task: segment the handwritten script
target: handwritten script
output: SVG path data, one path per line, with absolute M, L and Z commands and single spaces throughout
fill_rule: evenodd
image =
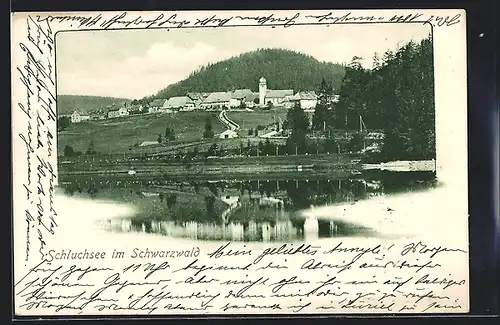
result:
M 54 32 L 48 22 L 40 22 L 28 15 L 25 22 L 26 39 L 16 45 L 21 50 L 23 61 L 16 68 L 24 95 L 17 103 L 16 107 L 26 119 L 17 119 L 16 124 L 26 121 L 25 128 L 17 135 L 23 144 L 25 155 L 25 162 L 26 170 L 16 170 L 24 178 L 22 184 L 25 194 L 26 203 L 23 207 L 26 225 L 25 261 L 29 261 L 33 253 L 39 261 L 44 255 L 47 244 L 47 237 L 54 235 L 57 227 L 57 214 L 54 203 L 54 195 L 56 183 L 56 171 L 53 165 L 54 151 L 54 134 L 56 127 L 56 106 L 54 56 L 55 47 Z
M 237 15 L 231 15 L 211 14 L 193 19 L 188 16 L 176 13 L 170 14 L 144 15 L 133 13 L 123 12 L 108 18 L 103 17 L 102 14 L 88 15 L 51 15 L 37 16 L 37 21 L 49 24 L 66 24 L 75 29 L 86 29 L 90 28 L 103 29 L 126 28 L 175 28 L 198 27 L 219 27 L 240 25 L 271 26 L 278 26 L 289 27 L 295 25 L 320 24 L 341 24 L 385 22 L 390 23 L 418 23 L 429 24 L 439 27 L 447 27 L 460 23 L 461 13 L 452 16 L 428 15 L 419 12 L 396 15 L 392 14 L 387 16 L 374 14 L 366 15 L 360 15 L 355 12 L 339 13 L 330 11 L 320 14 L 308 15 L 298 12 L 292 12 L 263 14 Z
M 360 247 L 338 242 L 326 247 L 298 244 L 284 244 L 265 248 L 261 250 L 243 249 L 241 245 L 226 243 L 211 251 L 201 253 L 199 248 L 163 254 L 163 258 L 146 258 L 162 252 L 139 248 L 121 254 L 123 262 L 106 258 L 106 252 L 49 251 L 43 260 L 32 268 L 15 284 L 17 302 L 22 310 L 50 310 L 56 313 L 67 314 L 82 313 L 86 311 L 106 313 L 118 311 L 141 314 L 169 313 L 234 312 L 241 310 L 248 312 L 311 313 L 330 310 L 347 312 L 366 311 L 390 313 L 397 312 L 452 311 L 462 309 L 462 303 L 453 292 L 457 288 L 468 285 L 466 279 L 447 274 L 443 267 L 445 259 L 459 255 L 466 256 L 464 250 L 444 247 L 432 247 L 420 242 L 407 244 L 401 247 L 377 245 Z
M 22 195 L 15 198 L 15 224 L 22 224 L 22 234 L 16 232 L 16 238 L 23 237 L 23 250 L 15 253 L 23 256 L 23 271 L 15 272 L 15 312 L 42 314 L 102 314 L 269 313 L 376 312 L 385 313 L 454 312 L 466 309 L 467 299 L 463 294 L 468 283 L 466 272 L 451 270 L 447 259 L 467 262 L 467 252 L 458 248 L 433 245 L 419 241 L 395 244 L 383 243 L 357 245 L 333 239 L 323 246 L 306 244 L 279 244 L 255 249 L 232 243 L 223 243 L 214 248 L 198 247 L 183 250 L 175 248 L 137 247 L 119 252 L 120 247 L 108 247 L 100 251 L 82 249 L 54 247 L 51 240 L 62 232 L 63 216 L 59 215 L 54 200 L 58 181 L 56 166 L 57 99 L 55 66 L 56 32 L 63 30 L 92 30 L 174 28 L 218 28 L 232 26 L 263 26 L 287 28 L 303 25 L 318 25 L 382 23 L 430 24 L 437 28 L 449 28 L 463 21 L 461 14 L 436 15 L 415 11 L 386 15 L 376 12 L 321 11 L 305 12 L 282 11 L 273 13 L 252 12 L 210 13 L 148 13 L 24 14 L 17 17 L 13 38 L 13 75 L 14 91 L 13 110 L 15 118 L 16 163 L 14 169 L 15 183 Z

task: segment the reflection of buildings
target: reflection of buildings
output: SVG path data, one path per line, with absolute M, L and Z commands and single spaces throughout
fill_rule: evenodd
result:
M 133 222 L 127 219 L 109 219 L 103 226 L 109 230 L 116 230 L 124 232 L 136 231 L 141 232 L 156 233 L 168 236 L 196 239 L 209 240 L 223 240 L 242 241 L 246 240 L 255 241 L 279 241 L 292 240 L 301 238 L 303 231 L 301 227 L 293 224 L 290 220 L 277 221 L 272 223 L 268 222 L 258 222 L 251 220 L 246 223 L 236 222 L 225 224 L 208 223 L 192 221 L 186 222 L 164 221 L 157 221 Z
M 298 220 L 277 220 L 273 222 L 265 221 L 260 222 L 253 220 L 246 222 L 231 222 L 226 224 L 191 221 L 182 222 L 170 221 L 132 221 L 128 219 L 112 219 L 108 220 L 102 224 L 104 229 L 125 232 L 139 232 L 154 233 L 171 237 L 186 238 L 202 240 L 254 241 L 261 241 L 266 242 L 270 241 L 313 240 L 324 237 L 330 237 L 352 235 L 358 233 L 361 229 L 354 229 L 346 228 L 345 224 L 340 223 L 332 220 L 320 220 L 313 218 Z

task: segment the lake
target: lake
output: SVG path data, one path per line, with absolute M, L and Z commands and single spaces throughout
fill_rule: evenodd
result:
M 330 180 L 322 177 L 312 177 L 297 179 L 248 179 L 206 180 L 174 180 L 163 177 L 153 180 L 136 177 L 132 175 L 119 179 L 93 176 L 60 179 L 60 186 L 66 195 L 96 200 L 103 200 L 133 205 L 137 212 L 133 217 L 101 218 L 96 226 L 111 232 L 138 232 L 149 233 L 177 238 L 212 241 L 222 240 L 228 241 L 262 242 L 279 241 L 301 241 L 309 237 L 314 238 L 357 236 L 375 236 L 377 231 L 359 224 L 331 218 L 304 214 L 304 210 L 313 211 L 317 207 L 352 204 L 375 197 L 393 195 L 399 193 L 428 190 L 436 186 L 435 174 L 431 172 L 408 172 L 367 171 Z

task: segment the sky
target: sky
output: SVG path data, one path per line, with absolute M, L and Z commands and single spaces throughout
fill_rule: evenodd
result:
M 362 63 L 365 68 L 371 68 L 373 54 L 395 49 L 411 40 L 418 42 L 430 34 L 429 26 L 418 24 L 367 24 L 363 25 L 293 26 L 287 28 L 279 27 L 240 27 L 193 29 L 122 30 L 63 32 L 58 33 L 56 37 L 56 65 L 58 94 L 105 96 L 134 99 L 154 94 L 169 85 L 184 79 L 194 70 L 204 65 L 222 60 L 260 48 L 280 48 L 298 51 L 312 56 L 321 61 L 337 63 L 349 63 L 354 55 L 364 58 Z

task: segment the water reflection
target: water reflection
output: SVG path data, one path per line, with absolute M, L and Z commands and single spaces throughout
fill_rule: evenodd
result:
M 277 220 L 273 222 L 251 220 L 244 222 L 213 223 L 192 221 L 183 222 L 175 221 L 140 220 L 132 219 L 109 219 L 100 224 L 103 228 L 110 231 L 127 232 L 136 232 L 153 233 L 173 237 L 180 237 L 201 240 L 253 241 L 289 241 L 327 237 L 363 235 L 368 235 L 372 232 L 368 229 L 361 227 L 336 221 L 314 219 L 294 220 Z
M 120 180 L 108 180 L 104 178 L 88 179 L 74 179 L 60 180 L 66 194 L 129 203 L 135 206 L 139 212 L 132 219 L 107 219 L 104 215 L 100 226 L 110 231 L 155 233 L 167 236 L 204 240 L 261 241 L 288 241 L 338 236 L 369 236 L 373 231 L 356 225 L 337 221 L 318 219 L 313 216 L 306 220 L 299 211 L 317 206 L 351 203 L 367 198 L 399 192 L 426 189 L 435 185 L 434 173 L 420 172 L 399 173 L 391 172 L 369 172 L 344 179 L 326 180 L 251 180 L 199 181 L 141 180 L 133 177 Z

